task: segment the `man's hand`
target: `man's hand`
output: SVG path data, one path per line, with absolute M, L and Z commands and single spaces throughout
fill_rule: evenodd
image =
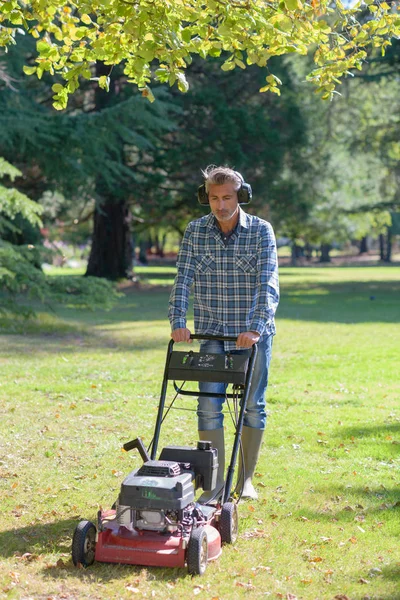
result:
M 186 328 L 180 328 L 176 329 L 171 332 L 171 336 L 175 343 L 184 342 L 192 343 L 193 340 L 190 338 L 191 334 L 190 330 Z
M 236 342 L 236 347 L 237 349 L 242 348 L 250 348 L 259 341 L 260 337 L 260 333 L 253 331 L 246 331 L 248 332 L 243 332 L 238 335 Z

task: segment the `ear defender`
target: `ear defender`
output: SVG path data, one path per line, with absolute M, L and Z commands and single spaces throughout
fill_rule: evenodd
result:
M 241 180 L 241 186 L 237 192 L 239 204 L 250 204 L 252 197 L 252 192 L 251 185 L 245 182 L 242 176 L 239 172 L 235 171 L 235 174 L 239 176 Z M 209 205 L 208 195 L 206 191 L 205 183 L 203 183 L 198 189 L 197 195 L 198 201 L 201 205 Z

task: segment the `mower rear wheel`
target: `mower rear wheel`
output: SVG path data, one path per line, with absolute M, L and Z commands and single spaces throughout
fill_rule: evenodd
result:
M 72 550 L 72 559 L 75 566 L 80 564 L 84 567 L 88 567 L 93 563 L 95 558 L 96 536 L 96 526 L 91 522 L 83 519 L 77 526 L 73 535 Z
M 189 540 L 187 552 L 187 565 L 189 574 L 196 575 L 203 575 L 207 567 L 208 555 L 208 544 L 207 535 L 204 527 L 200 526 L 192 529 L 191 535 Z
M 221 538 L 221 542 L 227 544 L 233 544 L 236 542 L 238 535 L 238 511 L 237 504 L 233 502 L 227 502 L 222 505 L 220 520 L 220 527 L 219 527 Z

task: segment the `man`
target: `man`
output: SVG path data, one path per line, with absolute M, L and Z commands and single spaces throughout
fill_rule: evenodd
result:
M 267 386 L 273 336 L 275 332 L 274 316 L 279 300 L 278 270 L 275 237 L 271 225 L 262 219 L 245 213 L 239 206 L 239 202 L 247 203 L 251 198 L 251 189 L 239 173 L 229 168 L 210 166 L 203 172 L 205 183 L 199 189 L 199 201 L 203 204 L 208 202 L 212 213 L 189 223 L 184 235 L 177 261 L 177 274 L 171 294 L 169 305 L 169 315 L 174 343 L 190 342 L 191 331 L 186 327 L 186 316 L 191 288 L 194 284 L 194 320 L 196 333 L 232 336 L 237 338 L 236 343 L 211 340 L 202 343 L 201 351 L 217 353 L 243 351 L 258 343 L 258 352 L 244 420 L 242 438 L 244 465 L 239 465 L 240 477 L 244 478 L 243 497 L 258 498 L 252 482 L 266 423 L 265 393 Z M 212 397 L 212 393 L 224 393 L 227 385 L 215 383 L 200 383 L 200 391 L 210 393 L 210 397 L 199 397 L 198 402 L 198 419 L 199 439 L 211 441 L 218 451 L 219 465 L 216 491 L 224 484 L 225 456 L 222 405 L 224 399 Z M 206 501 L 216 494 L 203 493 L 201 500 Z

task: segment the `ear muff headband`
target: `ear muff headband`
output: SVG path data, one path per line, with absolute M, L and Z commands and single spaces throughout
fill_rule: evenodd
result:
M 235 171 L 235 174 L 237 174 L 241 180 L 241 186 L 237 192 L 239 204 L 250 204 L 252 197 L 252 192 L 251 185 L 245 182 L 242 176 L 239 172 Z M 198 189 L 197 195 L 199 203 L 203 205 L 209 205 L 208 195 L 206 191 L 205 183 L 203 183 Z

